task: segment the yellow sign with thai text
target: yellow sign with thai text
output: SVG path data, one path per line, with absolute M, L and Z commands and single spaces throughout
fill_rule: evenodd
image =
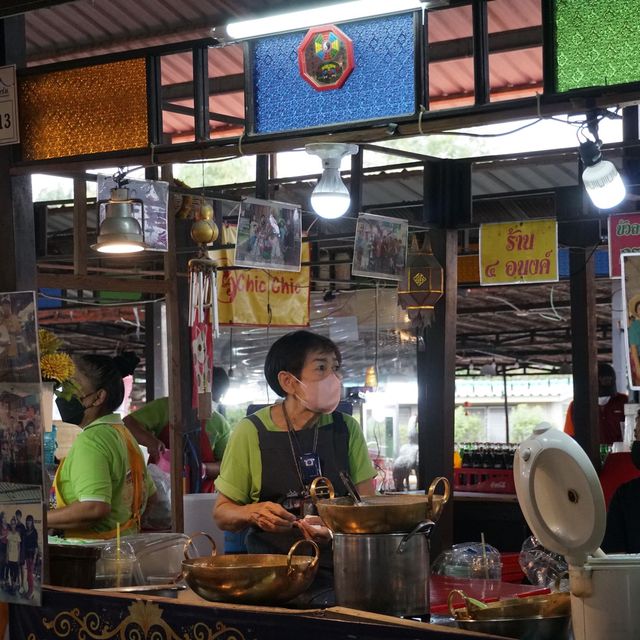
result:
M 480 228 L 480 284 L 484 286 L 523 283 L 553 282 L 558 280 L 557 222 L 554 218 L 533 221 L 483 224 Z
M 237 268 L 223 269 L 228 266 L 233 267 L 234 249 L 211 250 L 209 257 L 218 263 L 217 275 L 219 324 L 224 325 L 281 326 L 309 326 L 310 285 L 310 266 L 302 266 L 300 272 Z M 224 226 L 222 240 L 224 244 L 236 244 L 235 226 Z M 302 263 L 309 262 L 309 243 L 303 241 L 301 259 Z

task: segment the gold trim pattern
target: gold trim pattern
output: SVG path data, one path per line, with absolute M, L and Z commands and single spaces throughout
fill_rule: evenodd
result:
M 78 608 L 59 612 L 53 620 L 42 619 L 43 626 L 48 630 L 53 630 L 57 638 L 78 638 L 78 640 L 108 640 L 112 639 L 125 640 L 245 640 L 244 636 L 238 629 L 227 626 L 221 622 L 217 622 L 214 629 L 202 622 L 195 623 L 181 636 L 162 618 L 163 610 L 157 603 L 140 600 L 132 603 L 129 607 L 129 615 L 120 622 L 117 627 L 111 628 L 108 623 L 104 623 L 97 612 L 89 612 L 83 618 Z M 33 634 L 29 634 L 28 640 L 37 640 Z

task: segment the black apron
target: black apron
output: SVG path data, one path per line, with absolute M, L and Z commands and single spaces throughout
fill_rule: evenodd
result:
M 268 501 L 282 503 L 291 493 L 299 494 L 302 489 L 291 448 L 290 437 L 287 431 L 269 431 L 257 415 L 253 414 L 247 417 L 256 427 L 258 433 L 262 467 L 262 478 L 259 502 Z M 336 411 L 331 414 L 332 422 L 318 427 L 317 453 L 320 459 L 322 475 L 332 482 L 337 496 L 346 495 L 346 490 L 339 475 L 339 471 L 349 471 L 349 432 L 342 413 Z M 246 545 L 249 553 L 287 553 L 294 542 L 304 537 L 299 529 L 295 528 L 289 533 L 268 533 L 256 527 L 250 527 L 246 537 Z M 312 452 L 314 439 L 314 427 L 294 432 L 302 452 Z M 332 555 L 327 547 L 321 550 L 320 566 L 332 569 Z

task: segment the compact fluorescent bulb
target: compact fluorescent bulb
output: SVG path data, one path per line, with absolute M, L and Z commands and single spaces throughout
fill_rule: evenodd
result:
M 393 13 L 398 13 L 420 9 L 429 5 L 442 4 L 438 3 L 421 2 L 417 0 L 354 0 L 347 2 L 297 11 L 266 17 L 229 23 L 226 28 L 228 36 L 233 39 L 244 39 L 284 32 L 300 30 L 314 26 L 326 24 L 329 16 L 337 16 L 340 23 L 351 20 L 371 17 Z

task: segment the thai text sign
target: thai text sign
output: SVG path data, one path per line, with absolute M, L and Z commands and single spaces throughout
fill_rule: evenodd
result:
M 608 221 L 609 265 L 610 278 L 621 278 L 621 255 L 627 253 L 640 253 L 640 213 L 628 213 L 609 216 Z
M 240 268 L 224 269 L 225 266 L 233 266 L 233 248 L 212 251 L 209 256 L 218 263 L 218 301 L 219 323 L 223 325 L 284 326 L 309 326 L 310 280 L 310 268 L 304 265 L 299 272 L 259 269 L 244 269 Z M 235 243 L 235 227 L 226 227 L 223 231 L 223 243 L 228 244 Z M 309 262 L 309 242 L 302 242 L 302 263 Z
M 558 281 L 557 224 L 555 218 L 532 221 L 485 224 L 480 226 L 480 282 L 483 286 L 522 283 L 549 282 Z

